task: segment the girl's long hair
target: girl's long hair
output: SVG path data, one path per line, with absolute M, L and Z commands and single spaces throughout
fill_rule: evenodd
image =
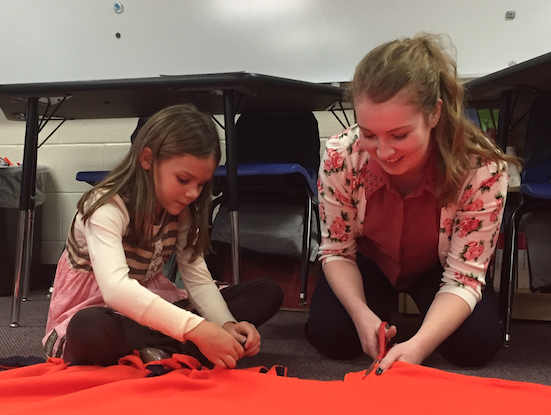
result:
M 383 103 L 401 93 L 413 104 L 422 110 L 427 124 L 430 115 L 435 109 L 439 98 L 442 102 L 440 121 L 431 134 L 438 151 L 438 164 L 440 173 L 438 188 L 438 199 L 443 206 L 454 201 L 467 172 L 471 167 L 471 155 L 477 155 L 487 161 L 491 160 L 501 167 L 508 161 L 520 167 L 519 159 L 505 154 L 490 141 L 464 114 L 464 90 L 457 78 L 457 70 L 455 61 L 445 49 L 454 47 L 446 36 L 421 33 L 412 38 L 392 41 L 377 47 L 367 54 L 357 65 L 353 79 L 347 91 L 350 102 L 366 97 L 374 103 Z
M 95 211 L 117 194 L 126 199 L 130 218 L 129 232 L 127 236 L 128 242 L 139 247 L 146 247 L 151 241 L 157 203 L 154 182 L 154 167 L 156 163 L 177 156 L 189 155 L 199 159 L 212 159 L 218 165 L 221 155 L 219 136 L 212 119 L 207 115 L 200 112 L 190 104 L 183 104 L 169 107 L 161 110 L 152 116 L 141 128 L 128 153 L 106 178 L 85 194 L 79 201 L 77 207 L 85 223 Z M 209 251 L 210 245 L 208 228 L 211 202 L 212 179 L 204 186 L 200 195 L 189 207 L 191 218 L 191 227 L 188 234 L 186 247 L 193 247 L 192 260 Z M 140 163 L 140 154 L 145 147 L 151 149 L 152 161 L 150 170 L 144 170 Z

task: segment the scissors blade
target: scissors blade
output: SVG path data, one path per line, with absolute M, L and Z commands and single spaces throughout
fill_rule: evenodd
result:
M 380 350 L 379 354 L 369 367 L 367 369 L 363 376 L 362 380 L 369 375 L 385 356 L 387 352 L 387 347 L 388 341 L 386 338 L 386 329 L 389 324 L 383 321 L 380 325 L 379 330 L 379 344 Z
M 373 371 L 375 367 L 378 362 L 378 360 L 374 360 L 370 366 L 367 369 L 364 374 L 362 379 L 366 377 Z

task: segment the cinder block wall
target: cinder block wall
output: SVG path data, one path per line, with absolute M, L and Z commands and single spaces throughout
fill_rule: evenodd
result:
M 84 192 L 90 188 L 88 184 L 75 181 L 76 172 L 91 170 L 109 170 L 119 161 L 128 150 L 130 145 L 130 137 L 137 123 L 137 119 L 107 119 L 105 120 L 77 120 L 65 122 L 38 151 L 38 164 L 47 167 L 49 172 L 46 184 L 46 199 L 43 206 L 41 260 L 42 264 L 56 264 L 63 249 L 64 243 L 76 208 L 76 204 Z M 25 126 L 23 122 L 7 120 L 0 110 L 0 157 L 7 157 L 14 163 L 22 163 Z M 343 130 L 342 126 L 331 112 L 315 112 L 320 132 L 322 153 L 327 138 Z M 39 144 L 43 141 L 57 125 L 58 121 L 53 121 L 40 133 Z M 220 135 L 222 139 L 223 163 L 225 162 L 224 134 L 220 129 Z M 347 111 L 348 120 L 353 123 L 353 112 Z M 341 113 L 340 118 L 345 122 Z

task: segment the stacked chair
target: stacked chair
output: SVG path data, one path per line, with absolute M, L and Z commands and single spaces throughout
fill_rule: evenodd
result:
M 510 338 L 510 329 L 514 292 L 518 274 L 518 250 L 519 230 L 522 222 L 526 236 L 530 277 L 530 287 L 532 291 L 547 290 L 551 287 L 551 261 L 549 261 L 549 244 L 551 240 L 551 95 L 542 95 L 535 99 L 531 108 L 527 126 L 524 153 L 524 160 L 523 171 L 521 175 L 520 203 L 513 213 L 506 226 L 500 289 L 500 310 L 504 326 L 506 344 Z
M 320 160 L 320 145 L 318 123 L 312 112 L 250 112 L 241 114 L 236 123 L 237 164 L 239 204 L 238 219 L 240 247 L 250 252 L 301 259 L 301 283 L 299 305 L 306 305 L 309 263 L 315 259 L 319 242 L 319 220 L 317 206 L 317 179 Z M 230 228 L 226 186 L 226 166 L 219 166 L 215 171 L 213 213 L 214 217 L 211 234 L 212 244 L 230 244 Z

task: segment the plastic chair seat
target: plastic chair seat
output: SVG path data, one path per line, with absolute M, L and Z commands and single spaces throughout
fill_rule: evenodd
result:
M 317 184 L 316 173 L 307 168 L 295 163 L 272 163 L 268 164 L 242 164 L 237 166 L 237 176 L 267 176 L 288 175 L 296 173 L 301 174 L 307 181 L 311 191 L 315 195 L 317 195 Z M 214 175 L 216 177 L 223 177 L 227 175 L 227 168 L 224 164 L 216 168 Z
M 98 183 L 104 179 L 110 171 L 81 171 L 76 174 L 76 180 L 79 181 L 86 182 L 94 186 L 97 182 Z
M 525 195 L 535 198 L 540 199 L 551 199 L 551 183 L 527 183 L 521 185 L 520 192 Z

